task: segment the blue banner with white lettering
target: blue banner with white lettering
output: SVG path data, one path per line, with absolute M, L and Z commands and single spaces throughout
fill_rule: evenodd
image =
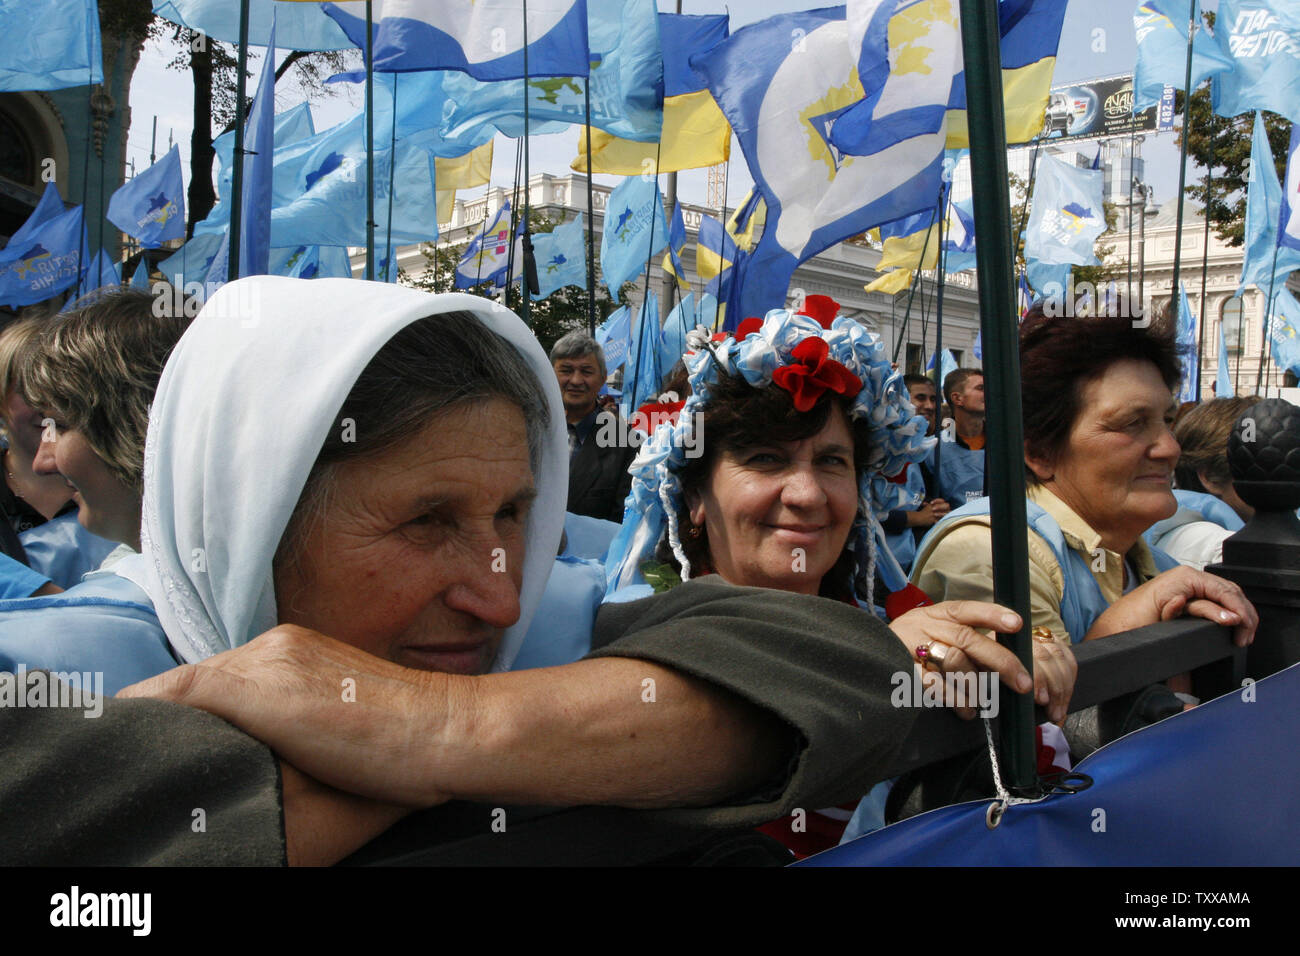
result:
M 1214 112 L 1222 116 L 1231 117 L 1254 110 L 1269 110 L 1296 122 L 1300 122 L 1300 10 L 1295 0 L 1220 0 L 1215 27 L 1215 39 L 1220 49 L 1232 62 L 1232 69 L 1216 75 L 1213 80 L 1211 94 Z
M 43 222 L 36 229 L 27 229 L 25 224 L 0 254 L 0 305 L 18 306 L 35 304 L 55 296 L 76 283 L 91 264 L 88 248 L 82 206 L 76 206 Z M 43 212 L 39 205 L 32 219 Z
M 809 866 L 1293 866 L 1300 857 L 1300 828 L 1294 825 L 1296 792 L 1300 792 L 1300 752 L 1288 739 L 1300 702 L 1300 664 L 1114 741 L 1083 760 L 1074 769 L 1092 779 L 1092 786 L 1075 793 L 1059 793 L 1033 803 L 1010 805 L 994 830 L 985 823 L 990 800 L 965 803 L 928 812 L 879 830 L 797 864 Z

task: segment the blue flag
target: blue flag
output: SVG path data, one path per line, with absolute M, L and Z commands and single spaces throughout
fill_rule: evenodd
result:
M 297 193 L 290 176 L 281 167 L 282 154 L 286 148 L 315 136 L 315 130 L 309 103 L 305 102 L 276 116 L 274 125 L 275 169 L 273 176 L 273 205 L 279 205 L 291 200 Z M 231 188 L 233 173 L 234 130 L 221 134 L 212 144 L 220 169 L 216 184 L 218 201 L 203 221 L 195 225 L 194 235 L 224 232 L 229 226 Z
M 856 81 L 858 65 L 850 53 L 844 7 L 778 15 L 742 28 L 709 52 L 692 57 L 691 65 L 706 76 L 710 89 L 736 133 L 755 183 L 766 202 L 767 218 L 761 239 L 733 278 L 742 280 L 726 317 L 760 315 L 783 305 L 794 267 L 845 238 L 934 206 L 943 170 L 944 133 L 938 132 L 914 136 L 866 157 L 846 156 L 829 141 L 836 118 L 860 99 L 861 87 Z
M 101 40 L 98 4 L 90 0 L 3 0 L 0 4 L 0 91 L 42 91 L 103 83 Z
M 975 227 L 973 217 L 973 199 L 969 197 L 962 201 L 949 203 L 943 246 L 945 271 L 951 273 L 959 272 L 976 267 L 975 238 Z
M 108 205 L 107 218 L 125 233 L 138 239 L 144 248 L 157 248 L 164 241 L 182 237 L 185 233 L 185 199 L 179 148 L 175 144 L 163 158 L 118 189 L 111 197 Z
M 159 264 L 158 270 L 172 285 L 181 290 L 188 284 L 204 282 L 214 260 L 224 244 L 224 234 L 218 233 L 196 234 L 170 257 Z
M 272 250 L 270 258 L 270 274 L 306 279 L 339 277 L 344 279 L 352 274 L 346 248 L 301 245 L 296 247 Z
M 600 0 L 586 9 L 592 66 L 566 75 L 550 75 L 535 69 L 530 55 L 529 104 L 531 134 L 552 133 L 586 122 L 585 84 L 590 81 L 592 107 L 591 124 L 613 135 L 640 142 L 654 142 L 661 136 L 664 72 L 659 36 L 659 23 L 654 0 Z M 524 80 L 501 83 L 482 83 L 467 75 L 448 76 L 445 87 L 455 105 L 446 116 L 442 132 L 455 138 L 488 124 L 510 137 L 523 136 Z
M 1282 189 L 1277 177 L 1271 149 L 1261 115 L 1257 112 L 1255 117 L 1249 165 L 1247 207 L 1244 232 L 1245 248 L 1241 278 L 1236 294 L 1240 296 L 1247 284 L 1254 284 L 1267 296 L 1272 288 L 1283 286 L 1290 272 L 1300 268 L 1300 249 L 1285 244 L 1279 245 L 1278 225 L 1281 219 L 1283 207 Z
M 1064 298 L 1070 286 L 1070 275 L 1072 268 L 1070 263 L 1060 264 L 1045 263 L 1032 258 L 1027 261 L 1025 277 L 1036 294 L 1030 302 L 1045 298 Z
M 132 276 L 130 287 L 137 290 L 146 292 L 150 291 L 151 286 L 150 279 L 150 270 L 148 264 L 147 259 L 141 258 Z
M 525 77 L 524 53 L 525 27 L 517 3 L 487 0 L 470 5 L 454 0 L 384 0 L 379 16 L 374 53 L 375 70 L 382 72 L 404 72 L 418 70 L 458 70 L 485 81 Z M 583 0 L 533 0 L 527 7 L 528 76 L 586 76 L 588 68 L 587 3 Z M 364 39 L 364 24 L 358 33 Z
M 938 380 L 939 388 L 942 389 L 943 383 L 949 374 L 959 369 L 954 357 L 948 349 L 944 349 L 940 355 L 940 370 Z M 934 370 L 936 357 L 933 353 L 926 369 L 927 372 Z
M 666 318 L 661 331 L 658 364 L 662 377 L 667 377 L 672 368 L 682 357 L 687 348 L 686 335 L 696 324 L 694 319 L 695 309 L 693 294 L 688 292 L 679 301 Z
M 100 249 L 90 267 L 85 273 L 77 290 L 60 311 L 60 313 L 70 311 L 80 298 L 102 288 L 116 288 L 122 283 L 118 265 L 109 258 L 104 250 Z
M 642 273 L 651 257 L 664 249 L 668 241 L 668 231 L 656 177 L 626 177 L 610 194 L 606 203 L 600 254 L 602 278 L 616 304 L 621 284 Z
M 1088 265 L 1098 263 L 1094 249 L 1095 240 L 1106 228 L 1103 206 L 1103 171 L 1078 168 L 1051 156 L 1042 156 L 1040 160 L 1025 243 L 1025 256 L 1044 264 L 1067 264 Z
M 239 277 L 268 274 L 271 243 L 271 219 L 273 184 L 274 142 L 275 41 L 276 30 L 274 14 L 258 88 L 247 117 L 244 145 L 245 151 L 239 250 Z
M 278 33 L 280 48 L 286 50 L 319 51 L 347 49 L 355 45 L 336 22 L 326 15 L 318 3 L 296 2 L 277 2 L 273 0 L 250 0 L 248 34 L 250 45 L 267 46 L 274 23 Z M 166 20 L 183 25 L 226 43 L 237 44 L 239 39 L 240 4 L 231 0 L 152 0 L 153 11 Z M 364 3 L 349 3 L 347 7 L 359 7 L 364 20 Z
M 1185 286 L 1180 281 L 1177 321 L 1177 344 L 1186 348 L 1187 352 L 1182 360 L 1182 371 L 1181 384 L 1178 396 L 1180 402 L 1198 401 L 1197 380 L 1199 357 L 1197 350 L 1197 318 L 1192 312 L 1186 293 Z
M 1145 0 L 1137 5 L 1133 18 L 1137 44 L 1137 59 L 1133 82 L 1133 113 L 1139 113 L 1160 103 L 1166 84 L 1182 90 L 1185 82 L 1189 6 L 1187 0 Z M 1204 31 L 1200 24 L 1193 40 L 1191 85 L 1194 90 L 1207 78 L 1232 68 L 1233 62 Z
M 1273 360 L 1280 369 L 1300 376 L 1300 303 L 1287 289 L 1281 289 L 1274 295 L 1274 308 L 1269 320 L 1269 333 Z
M 977 337 L 973 345 L 972 350 L 974 357 L 977 361 L 982 361 L 982 330 L 977 333 Z
M 583 217 L 579 214 L 575 219 L 561 224 L 548 233 L 537 235 L 533 238 L 539 285 L 539 293 L 534 299 L 542 298 L 565 286 L 585 286 L 587 277 L 585 247 L 585 230 Z
M 629 349 L 631 313 L 629 307 L 624 305 L 613 312 L 596 330 L 595 339 L 602 346 L 608 372 L 612 373 L 622 366 L 626 359 Z
M 0 253 L 0 305 L 20 306 L 38 303 L 57 295 L 78 282 L 89 261 L 82 262 L 81 250 L 88 247 L 82 207 L 77 205 L 29 230 L 18 230 L 25 235 L 22 242 L 11 241 Z
M 66 210 L 57 186 L 52 182 L 47 184 L 41 198 L 31 214 L 9 239 L 6 248 L 13 248 L 29 242 L 41 227 L 62 215 Z
M 1288 157 L 1279 223 L 1279 241 L 1282 246 L 1292 249 L 1300 249 L 1300 124 L 1293 124 L 1288 149 Z
M 658 396 L 661 379 L 667 370 L 660 368 L 660 349 L 661 335 L 658 299 L 654 292 L 649 292 L 638 311 L 632 327 L 630 347 L 624 376 L 621 409 L 624 419 L 628 418 L 640 406 Z
M 1218 328 L 1218 363 L 1215 387 L 1215 398 L 1228 398 L 1235 397 L 1235 390 L 1232 385 L 1229 371 L 1230 362 L 1224 332 L 1223 323 L 1220 321 Z
M 690 287 L 688 277 L 680 259 L 680 255 L 686 244 L 686 232 L 680 203 L 675 203 L 672 217 L 669 226 L 668 251 L 662 263 L 662 267 L 667 273 L 672 274 L 683 292 Z
M 510 235 L 511 205 L 506 201 L 474 240 L 468 244 L 456 268 L 455 287 L 459 289 L 469 288 L 484 282 L 491 282 L 498 285 L 502 284 L 507 270 L 511 244 Z
M 1295 95 L 1300 86 L 1300 6 L 1292 0 L 1221 0 L 1216 17 L 1215 39 L 1221 52 L 1231 60 L 1233 68 L 1214 77 L 1211 94 L 1214 111 L 1221 116 L 1231 117 L 1254 110 L 1268 110 L 1300 123 L 1300 96 Z

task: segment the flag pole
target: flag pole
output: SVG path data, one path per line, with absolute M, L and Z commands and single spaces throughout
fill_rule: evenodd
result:
M 389 167 L 388 202 L 386 228 L 386 264 L 384 282 L 392 281 L 394 265 L 394 258 L 392 246 L 392 221 L 395 185 L 395 175 L 396 157 L 395 153 L 397 108 L 397 88 L 398 80 L 401 74 L 395 72 L 392 76 L 393 87 Z M 437 185 L 435 181 L 434 187 L 436 196 Z
M 960 0 L 961 29 L 969 115 L 983 119 L 969 125 L 982 339 L 986 356 L 985 381 L 997 428 L 989 433 L 986 454 L 986 483 L 991 492 L 990 511 L 992 538 L 994 601 L 1017 612 L 1023 621 L 1019 632 L 998 636 L 1031 674 L 1033 670 L 1027 540 L 1027 528 L 1019 358 L 1013 294 L 1012 243 L 1006 160 L 1005 114 L 1002 87 L 998 4 L 983 0 Z M 1034 698 L 1029 694 L 1015 694 L 1002 710 L 999 726 L 1000 756 L 1011 788 L 1032 789 L 1036 782 Z
M 1189 136 L 1190 100 L 1194 39 L 1197 28 L 1197 0 L 1189 0 L 1188 39 L 1185 74 L 1183 128 L 1181 143 L 1175 244 L 1171 284 L 1171 299 L 1177 293 L 1179 280 L 1184 209 L 1187 147 Z
M 650 285 L 650 277 L 653 265 L 654 251 L 654 232 L 657 218 L 652 215 L 650 221 L 649 239 L 642 308 L 643 321 L 649 318 L 648 307 L 648 297 Z M 662 377 L 658 362 L 658 344 L 657 339 L 654 345 L 653 366 L 655 377 L 654 389 L 657 394 Z M 658 185 L 658 173 L 661 156 L 661 141 L 656 147 L 655 171 L 654 184 L 656 198 L 659 198 Z M 654 316 L 657 329 L 662 329 L 662 315 Z
M 1212 135 L 1209 140 L 1209 151 L 1206 181 L 1206 207 L 1204 211 L 1204 221 L 1202 269 L 1198 319 L 1198 344 L 1196 390 L 1196 401 L 1200 401 L 1202 397 L 1203 358 L 1205 353 L 1206 301 L 1206 291 L 1208 268 L 1209 218 L 1209 204 L 1211 195 L 1214 161 L 1214 139 Z
M 589 73 L 584 83 L 584 92 L 586 127 L 586 178 L 587 212 L 586 237 L 587 269 L 588 313 L 589 334 L 594 337 L 596 329 L 596 319 L 595 296 L 596 289 L 594 247 L 594 209 L 592 173 L 591 112 L 590 87 L 591 79 Z
M 924 256 L 924 245 L 912 282 L 908 302 L 905 312 L 902 330 L 906 330 L 910 321 L 910 314 L 917 287 L 921 280 L 921 267 Z M 927 227 L 927 232 L 925 244 L 928 245 L 930 232 L 933 228 L 938 210 L 938 204 L 932 213 L 932 217 Z M 901 335 L 895 344 L 895 349 L 892 361 L 897 362 L 898 354 L 902 340 Z M 936 202 L 941 202 L 943 193 L 943 185 L 941 182 L 940 193 L 940 199 Z M 924 330 L 922 336 L 922 356 L 924 353 Z
M 86 134 L 83 157 L 82 194 L 82 205 L 83 227 L 79 240 L 77 272 L 78 278 L 78 288 L 74 288 L 74 295 L 78 291 L 85 259 L 88 253 L 89 236 L 85 221 L 85 211 L 88 199 L 89 167 L 89 158 L 91 150 L 93 121 L 93 64 L 88 67 L 87 96 L 87 113 Z
M 1273 300 L 1276 276 L 1276 265 L 1280 244 L 1280 234 L 1274 244 L 1273 262 L 1270 277 L 1268 297 L 1265 304 L 1265 311 L 1259 361 L 1256 380 L 1255 393 L 1259 394 L 1266 355 L 1270 345 L 1271 313 L 1274 307 Z M 1271 161 L 1271 156 L 1267 158 Z
M 245 104 L 245 81 L 247 58 L 249 19 L 249 0 L 240 0 L 239 42 L 237 72 L 236 113 L 235 120 L 231 198 L 228 244 L 227 281 L 234 281 L 240 276 L 240 241 L 242 226 L 242 208 L 246 109 Z
M 726 239 L 729 234 L 726 228 L 726 214 L 729 184 L 730 148 L 724 168 L 723 199 L 719 220 L 723 229 L 723 233 L 720 243 L 719 255 L 721 264 L 725 250 Z M 715 299 L 715 312 L 712 329 L 718 331 L 719 316 L 722 305 L 721 296 L 723 289 L 721 269 L 718 276 L 718 295 Z M 740 252 L 737 247 L 735 260 L 739 260 Z M 734 272 L 730 280 L 733 285 L 736 280 Z M 732 269 L 737 265 L 739 261 L 733 261 Z M 698 245 L 698 231 L 697 233 L 697 247 Z M 728 295 L 729 299 L 734 297 Z
M 375 276 L 374 260 L 375 252 L 374 185 L 375 178 L 373 111 L 374 107 L 373 92 L 373 17 L 372 0 L 366 0 L 366 37 L 365 54 L 366 76 L 365 90 L 366 108 L 367 178 L 367 207 L 366 238 L 367 256 L 364 276 L 368 280 L 373 280 Z
M 523 253 L 521 294 L 523 319 L 530 327 L 531 297 L 539 289 L 530 227 L 530 154 L 529 135 L 530 115 L 529 92 L 529 48 L 527 0 L 523 0 L 524 127 L 523 149 L 524 161 L 524 196 L 522 249 Z M 514 240 L 511 236 L 512 250 Z
M 940 190 L 939 208 L 944 212 L 939 218 L 937 238 L 938 242 L 937 258 L 936 323 L 935 371 L 937 392 L 942 395 L 943 377 L 942 367 L 943 337 L 942 312 L 944 287 L 946 275 L 944 267 L 945 254 L 944 245 L 944 229 L 947 216 L 947 207 L 950 196 L 946 183 L 942 183 Z M 937 482 L 940 471 L 941 449 L 943 442 L 941 438 L 936 443 L 934 451 L 934 474 Z M 936 431 L 937 433 L 938 416 L 936 412 Z M 924 246 L 921 259 L 924 260 Z M 927 233 L 926 246 L 929 238 Z

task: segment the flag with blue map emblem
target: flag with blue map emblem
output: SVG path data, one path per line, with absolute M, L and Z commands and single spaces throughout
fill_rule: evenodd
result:
M 533 236 L 533 240 L 539 287 L 539 292 L 533 299 L 541 299 L 566 285 L 586 286 L 587 277 L 585 249 L 585 230 L 583 217 L 579 214 L 575 219 L 558 225 L 551 232 Z
M 1065 264 L 1090 265 L 1099 263 L 1094 250 L 1095 240 L 1106 228 L 1103 206 L 1103 171 L 1077 167 L 1051 156 L 1040 157 L 1032 203 L 1032 210 L 1026 232 L 1025 257 L 1043 264 L 1058 265 Z
M 596 330 L 595 339 L 602 347 L 608 372 L 612 373 L 622 366 L 626 359 L 629 349 L 631 315 L 629 306 L 624 305 L 612 313 Z
M 146 248 L 156 248 L 165 241 L 182 237 L 185 233 L 185 211 L 184 188 L 179 150 L 174 144 L 163 158 L 118 189 L 111 197 L 108 205 L 107 218 L 126 234 L 135 237 Z
M 797 265 L 844 239 L 933 206 L 937 200 L 943 167 L 944 132 L 916 135 L 864 157 L 846 155 L 830 141 L 837 118 L 863 97 L 856 60 L 851 56 L 844 7 L 777 15 L 740 29 L 708 53 L 694 57 L 690 64 L 705 75 L 712 93 L 733 127 L 756 185 L 766 202 L 767 217 L 761 238 L 738 272 L 742 280 L 734 308 L 728 304 L 728 324 L 734 316 L 759 316 L 784 305 L 790 279 Z M 912 61 L 910 69 L 923 69 L 925 64 Z
M 1273 361 L 1281 370 L 1300 376 L 1300 304 L 1289 290 L 1282 288 L 1274 295 L 1274 308 L 1269 320 L 1269 332 Z
M 89 249 L 82 206 L 75 206 L 48 219 L 31 229 L 22 228 L 0 253 L 0 305 L 18 306 L 35 304 L 55 296 L 78 282 L 83 272 L 91 263 L 89 255 L 83 260 L 82 251 Z
M 668 242 L 668 231 L 656 177 L 627 177 L 610 194 L 606 203 L 602 234 L 600 258 L 602 277 L 615 303 L 619 302 L 618 293 L 620 285 L 645 271 L 651 257 L 663 250 Z

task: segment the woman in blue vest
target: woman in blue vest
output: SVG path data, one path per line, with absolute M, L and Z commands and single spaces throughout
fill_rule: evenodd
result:
M 1082 302 L 1063 316 L 1059 300 L 1035 305 L 1020 326 L 1020 341 L 1032 615 L 1039 639 L 1081 642 L 1190 613 L 1232 627 L 1238 646 L 1252 641 L 1258 614 L 1235 583 L 1182 566 L 1141 540 L 1144 531 L 1177 510 L 1171 484 L 1180 449 L 1171 431 L 1180 366 L 1172 325 L 1164 315 L 1148 323 L 1135 322 L 1122 302 L 1117 314 L 1086 315 Z M 935 599 L 992 599 L 992 560 L 987 498 L 955 510 L 924 538 L 919 550 L 911 579 Z

